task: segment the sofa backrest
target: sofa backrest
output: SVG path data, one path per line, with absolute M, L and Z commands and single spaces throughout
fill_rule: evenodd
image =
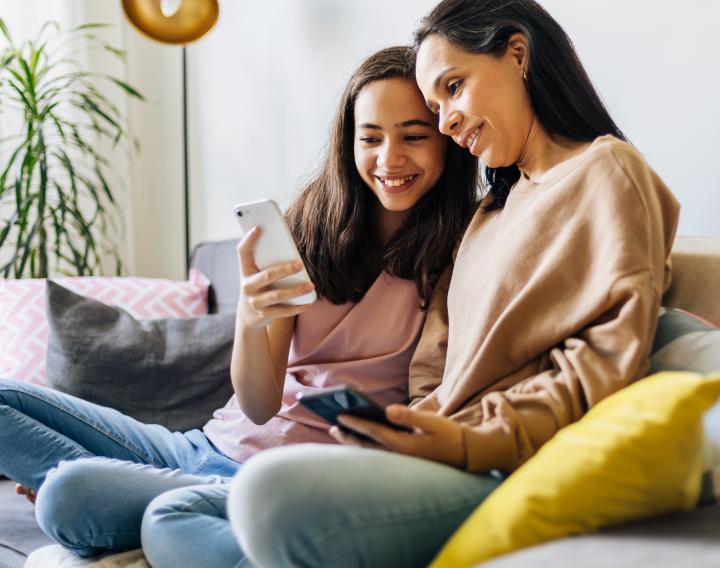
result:
M 678 236 L 673 247 L 672 259 L 673 275 L 671 286 L 663 298 L 663 305 L 685 309 L 698 315 L 720 326 L 720 237 L 700 237 Z
M 201 271 L 210 279 L 211 283 L 209 302 L 209 312 L 214 313 L 235 312 L 239 294 L 239 271 L 237 249 L 238 239 L 232 239 L 223 241 L 209 241 L 198 244 L 193 251 L 191 265 Z
M 714 323 L 720 325 L 720 237 L 697 237 L 679 236 L 676 240 L 672 253 L 673 281 L 670 288 L 663 299 L 663 305 L 680 308 L 693 312 Z M 232 239 L 224 241 L 200 243 L 195 249 L 192 258 L 192 265 L 200 270 L 210 278 L 211 284 L 210 312 L 233 312 L 236 308 L 239 289 L 239 273 L 236 248 L 238 240 Z

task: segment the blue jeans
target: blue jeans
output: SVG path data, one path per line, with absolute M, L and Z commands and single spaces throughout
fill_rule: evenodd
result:
M 217 450 L 199 429 L 183 433 L 170 431 L 162 426 L 143 424 L 119 412 L 47 388 L 0 379 L 0 472 L 26 486 L 38 490 L 36 516 L 40 525 L 49 536 L 82 556 L 87 556 L 108 550 L 124 550 L 140 546 L 140 525 L 145 508 L 152 499 L 168 490 L 191 485 L 225 483 L 241 466 Z
M 348 447 L 307 444 L 264 451 L 247 462 L 235 477 L 228 495 L 228 486 L 206 486 L 181 488 L 159 496 L 147 507 L 142 526 L 142 541 L 146 556 L 154 568 L 186 566 L 240 567 L 252 564 L 265 567 L 416 567 L 428 565 L 448 538 L 472 512 L 503 481 L 500 474 L 474 475 L 430 461 L 379 451 Z M 237 540 L 228 528 L 226 509 Z

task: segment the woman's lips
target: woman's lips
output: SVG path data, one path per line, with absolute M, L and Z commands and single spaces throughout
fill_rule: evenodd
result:
M 482 124 L 468 137 L 468 149 L 470 153 L 475 154 L 475 147 L 480 136 L 481 135 L 484 124 Z

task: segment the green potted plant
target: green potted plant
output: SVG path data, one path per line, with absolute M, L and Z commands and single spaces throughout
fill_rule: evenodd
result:
M 36 38 L 16 46 L 4 21 L 0 18 L 0 119 L 4 130 L 0 134 L 0 276 L 5 278 L 44 277 L 55 274 L 90 275 L 103 273 L 103 264 L 110 260 L 116 274 L 121 274 L 123 267 L 117 243 L 122 227 L 122 218 L 116 200 L 117 190 L 111 184 L 112 161 L 98 149 L 104 145 L 117 151 L 118 143 L 129 135 L 124 115 L 108 96 L 106 88 L 120 89 L 123 95 L 143 100 L 143 96 L 127 83 L 109 74 L 86 70 L 77 58 L 82 49 L 97 49 L 124 62 L 126 53 L 102 40 L 95 32 L 106 24 L 85 24 L 64 33 L 54 22 L 46 23 Z

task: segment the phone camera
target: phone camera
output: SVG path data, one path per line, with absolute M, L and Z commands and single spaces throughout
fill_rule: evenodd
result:
M 243 212 L 241 211 L 237 211 L 236 213 L 238 217 L 242 217 L 243 216 Z

